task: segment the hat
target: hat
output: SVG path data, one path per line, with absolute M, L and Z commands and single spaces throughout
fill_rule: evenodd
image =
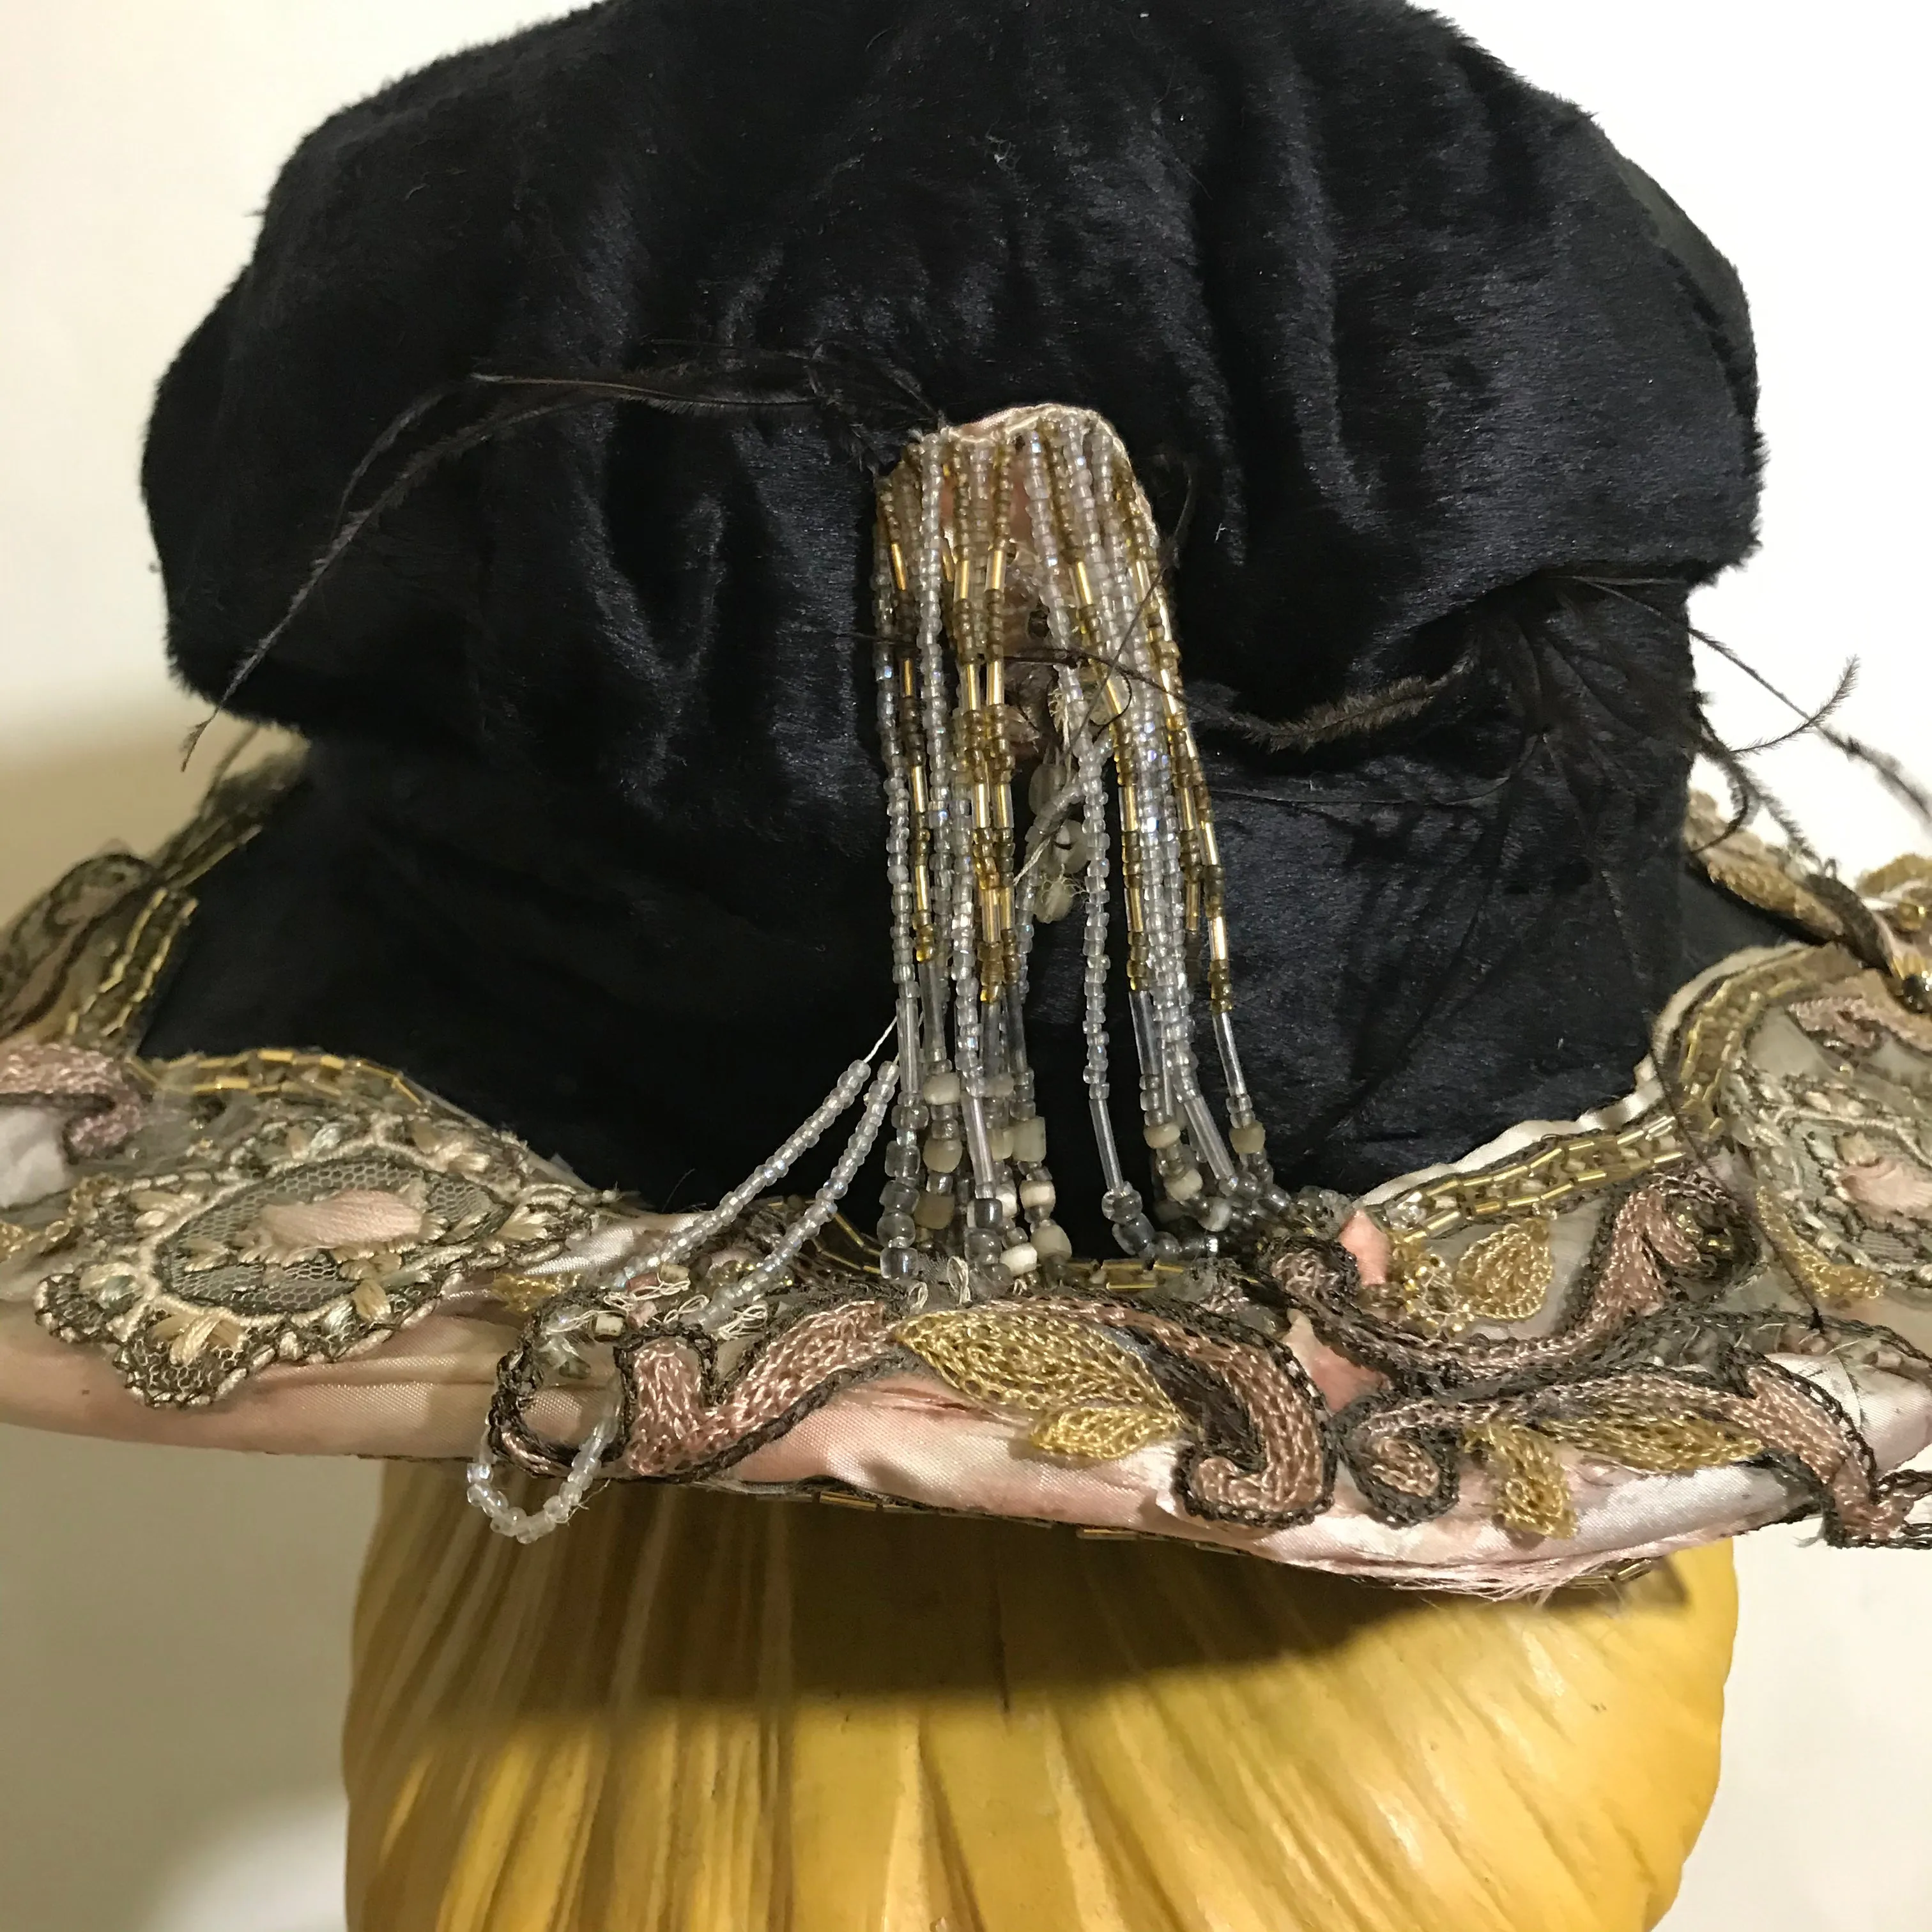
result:
M 106 1352 L 140 1409 L 12 1329 L 10 1408 L 116 1431 L 424 1456 L 474 1455 L 472 1496 L 507 1533 L 541 1534 L 611 1478 L 690 1481 L 1081 1523 L 1452 1588 L 1523 1591 L 1810 1508 L 1835 1541 L 1916 1543 L 1920 1480 L 1889 1472 L 1932 1438 L 1915 1320 L 1932 1184 L 1923 1113 L 1920 868 L 1845 886 L 1809 853 L 1685 813 L 1697 716 L 1685 599 L 1751 545 L 1758 457 L 1748 322 L 1722 259 L 1587 120 L 1407 8 L 887 7 L 777 17 L 711 4 L 609 4 L 421 74 L 312 136 L 276 188 L 256 256 L 162 386 L 146 465 L 177 670 L 214 703 L 299 734 L 306 750 L 218 784 L 201 820 L 152 862 L 92 861 L 16 927 L 2 968 L 10 1294 L 58 1342 Z M 691 91 L 693 74 L 762 103 L 756 140 Z M 533 1513 L 501 1486 L 506 1457 L 560 1485 Z

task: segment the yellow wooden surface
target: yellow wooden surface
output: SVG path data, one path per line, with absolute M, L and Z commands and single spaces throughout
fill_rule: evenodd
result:
M 1533 1607 L 1411 1596 L 1178 1546 L 1080 1540 L 1066 1532 L 632 1486 L 605 1493 L 562 1534 L 530 1550 L 493 1538 L 445 1469 L 394 1469 L 364 1582 L 346 1755 L 352 1802 L 351 1918 L 360 1932 L 1642 1932 L 1664 1915 L 1712 1797 L 1736 1605 L 1729 1550 L 1702 1551 L 1634 1584 Z

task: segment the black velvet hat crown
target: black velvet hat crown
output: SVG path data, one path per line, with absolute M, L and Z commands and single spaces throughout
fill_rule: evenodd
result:
M 1745 916 L 1685 878 L 1678 841 L 1696 716 L 1684 598 L 1751 544 L 1757 455 L 1749 326 L 1728 266 L 1578 110 L 1531 88 L 1436 19 L 1390 0 L 1103 1 L 838 0 L 808 9 L 723 0 L 616 0 L 432 68 L 334 119 L 304 144 L 273 194 L 257 254 L 163 384 L 146 472 L 178 670 L 199 691 L 310 740 L 308 774 L 257 840 L 210 877 L 145 1050 L 230 1052 L 278 1040 L 386 1063 L 604 1184 L 670 1207 L 715 1199 L 809 1108 L 891 1010 L 868 640 L 871 476 L 909 433 L 1030 400 L 1090 407 L 1117 425 L 1174 536 L 1177 615 L 1228 868 L 1251 1078 L 1283 1180 L 1360 1189 L 1532 1117 L 1568 1117 L 1624 1090 L 1654 1007 L 1686 974 L 1753 937 Z M 1079 1082 L 1078 943 L 1056 931 L 1040 947 L 1035 1042 L 1044 1100 Z M 581 384 L 647 372 L 685 407 L 476 382 L 480 376 Z M 380 501 L 264 656 L 256 656 L 344 521 Z M 775 371 L 787 406 L 698 407 Z M 1099 1183 L 1066 1161 L 1063 1198 L 1090 1200 Z

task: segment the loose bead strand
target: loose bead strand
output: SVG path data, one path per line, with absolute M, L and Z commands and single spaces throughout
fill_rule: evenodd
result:
M 697 1217 L 663 1244 L 626 1264 L 608 1280 L 607 1288 L 616 1292 L 673 1263 L 681 1264 L 730 1228 L 760 1197 L 767 1195 L 859 1097 L 872 1073 L 870 1060 L 858 1060 L 848 1067 L 826 1100 L 778 1150 L 711 1210 Z
M 888 1061 L 874 1076 L 862 1117 L 826 1183 L 818 1190 L 812 1202 L 766 1256 L 735 1286 L 747 1299 L 776 1286 L 808 1244 L 829 1224 L 878 1138 L 899 1078 L 897 1061 Z
M 467 1500 L 482 1512 L 496 1534 L 525 1544 L 532 1544 L 563 1526 L 582 1506 L 602 1468 L 604 1456 L 617 1437 L 620 1424 L 614 1409 L 600 1418 L 574 1456 L 571 1467 L 558 1490 L 537 1510 L 528 1512 L 509 1502 L 496 1484 L 496 1456 L 487 1432 L 466 1473 Z

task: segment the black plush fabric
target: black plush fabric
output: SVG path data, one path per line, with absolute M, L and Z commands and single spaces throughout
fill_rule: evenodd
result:
M 1743 938 L 1700 901 L 1687 926 L 1676 843 L 1688 753 L 1659 722 L 1691 706 L 1683 594 L 1748 549 L 1756 493 L 1751 348 L 1742 298 L 1720 257 L 1576 109 L 1533 90 L 1430 16 L 1388 0 L 618 0 L 424 72 L 328 123 L 299 149 L 272 196 L 256 260 L 189 344 L 160 393 L 146 473 L 181 674 L 216 695 L 302 584 L 361 460 L 399 412 L 472 371 L 567 376 L 758 349 L 899 369 L 952 421 L 1035 400 L 1091 406 L 1114 421 L 1170 518 L 1191 473 L 1198 499 L 1176 585 L 1189 674 L 1216 716 L 1276 721 L 1477 655 L 1442 700 L 1395 733 L 1310 754 L 1262 749 L 1234 722 L 1206 733 L 1224 825 L 1250 1067 L 1288 1178 L 1354 1186 L 1456 1152 L 1518 1118 L 1570 1113 L 1623 1089 L 1650 1010 L 1687 968 Z M 922 425 L 911 404 L 843 422 L 809 413 L 716 421 L 601 405 L 524 427 L 438 469 L 355 545 L 233 702 L 312 738 L 311 772 L 254 845 L 217 872 L 148 1042 L 151 1052 L 313 1045 L 394 1064 L 595 1178 L 671 1204 L 712 1197 L 760 1160 L 886 1020 L 886 900 L 866 638 L 871 486 L 862 461 Z M 1070 1222 L 1092 1239 L 1077 1076 L 1076 938 L 1057 929 L 1038 968 L 1039 1040 Z M 1564 591 L 1565 578 L 1612 571 L 1656 580 L 1642 591 Z

